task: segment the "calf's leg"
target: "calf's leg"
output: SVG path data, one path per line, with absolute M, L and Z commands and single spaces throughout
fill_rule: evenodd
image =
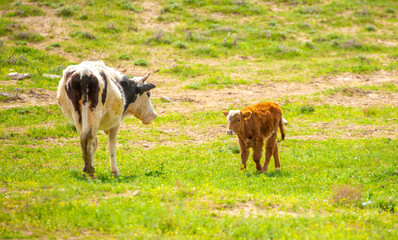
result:
M 273 156 L 275 164 L 275 170 L 280 170 L 280 163 L 279 159 L 278 146 L 277 140 L 275 140 L 274 148 L 273 152 Z
M 256 169 L 260 171 L 262 171 L 262 167 L 260 162 L 262 154 L 263 144 L 262 142 L 257 144 L 253 147 L 253 161 L 254 161 L 256 165 Z
M 249 155 L 249 149 L 241 139 L 239 137 L 239 142 L 241 153 L 241 161 L 242 159 L 241 166 L 241 170 L 246 169 L 246 165 Z
M 274 151 L 275 143 L 276 139 L 276 135 L 272 135 L 267 141 L 266 145 L 265 160 L 264 164 L 262 168 L 262 172 L 266 172 L 267 171 L 270 160 L 271 157 Z
M 110 156 L 111 173 L 116 176 L 119 176 L 120 174 L 120 173 L 117 166 L 116 157 L 116 138 L 119 127 L 119 125 L 113 128 L 108 131 L 109 139 L 108 144 L 108 148 Z

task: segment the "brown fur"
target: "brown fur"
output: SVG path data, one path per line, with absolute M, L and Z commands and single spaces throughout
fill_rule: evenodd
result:
M 266 102 L 264 103 L 260 103 L 243 109 L 239 114 L 229 115 L 229 112 L 225 111 L 223 115 L 230 117 L 229 122 L 229 131 L 234 131 L 237 135 L 241 151 L 242 169 L 246 169 L 246 163 L 249 156 L 249 148 L 253 148 L 253 161 L 255 162 L 257 170 L 263 172 L 267 171 L 271 156 L 273 156 L 275 163 L 275 169 L 280 169 L 279 157 L 277 140 L 276 140 L 278 128 L 280 129 L 283 141 L 285 137 L 285 134 L 282 122 L 282 111 L 278 104 L 270 102 Z M 260 163 L 263 149 L 264 141 L 266 141 L 265 161 L 262 167 Z

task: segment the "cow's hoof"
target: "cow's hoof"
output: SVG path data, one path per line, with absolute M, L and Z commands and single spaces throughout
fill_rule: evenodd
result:
M 97 178 L 93 175 L 95 174 L 91 174 L 83 172 L 82 178 L 83 177 L 84 178 L 88 178 L 88 177 L 92 179 L 93 180 L 95 180 Z
M 111 171 L 111 174 L 115 176 L 120 176 L 121 175 L 119 171 Z
M 275 171 L 281 171 L 281 170 L 280 166 L 279 168 L 275 168 Z

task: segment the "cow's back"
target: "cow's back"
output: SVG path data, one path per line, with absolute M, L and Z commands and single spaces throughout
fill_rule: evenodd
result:
M 82 125 L 82 106 L 86 101 L 89 107 L 89 111 L 94 112 L 99 119 L 99 129 L 105 130 L 111 128 L 120 121 L 124 106 L 123 93 L 120 87 L 117 83 L 120 77 L 116 71 L 107 67 L 102 62 L 83 62 L 78 65 L 73 65 L 64 70 L 62 79 L 59 84 L 57 97 L 62 110 L 66 117 L 70 120 L 75 123 L 75 126 Z M 87 93 L 88 97 L 84 97 L 85 93 Z
M 280 121 L 282 116 L 282 111 L 278 104 L 271 102 L 266 102 L 262 103 L 259 103 L 255 105 L 245 108 L 241 111 L 244 113 L 248 111 L 252 111 L 252 117 L 248 120 L 248 125 L 260 132 L 264 137 L 268 136 L 270 132 L 277 130 Z

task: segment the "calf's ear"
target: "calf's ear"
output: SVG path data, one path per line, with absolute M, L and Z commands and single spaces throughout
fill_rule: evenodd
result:
M 224 111 L 223 113 L 225 117 L 227 117 L 229 113 L 229 111 Z
M 154 88 L 157 87 L 153 84 L 149 83 L 149 84 L 138 85 L 137 87 L 140 94 L 141 94 L 145 92 L 149 91 Z
M 247 120 L 251 118 L 252 114 L 252 112 L 250 111 L 246 111 L 248 112 L 243 113 L 244 120 Z

